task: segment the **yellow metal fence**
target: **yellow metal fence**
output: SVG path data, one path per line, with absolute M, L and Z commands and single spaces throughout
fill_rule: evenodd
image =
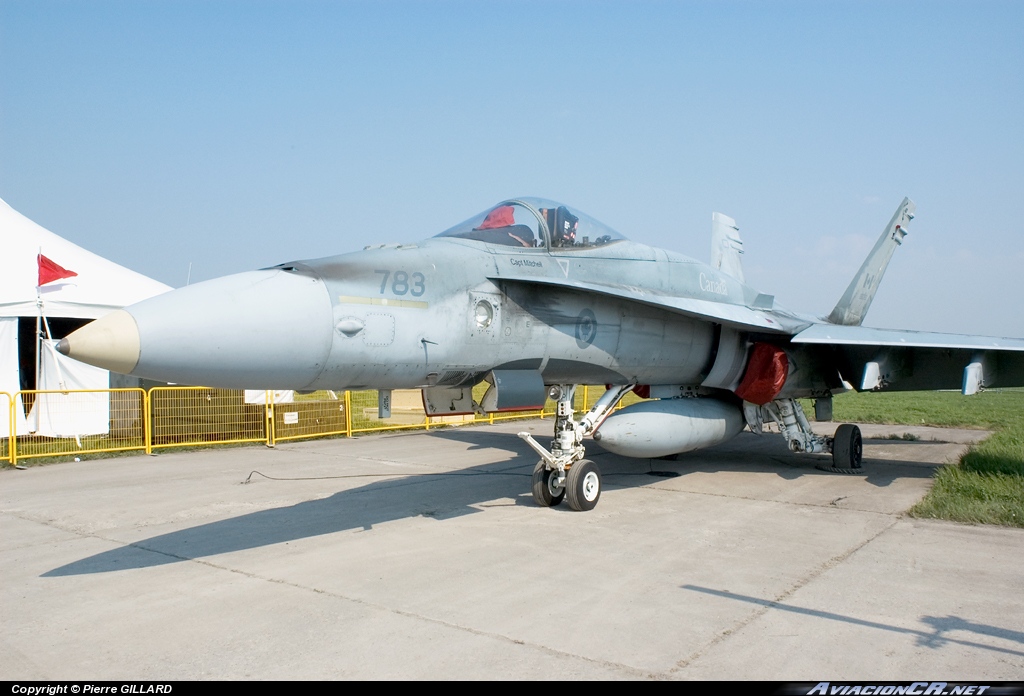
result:
M 210 444 L 230 444 L 265 441 L 273 445 L 267 426 L 267 405 L 246 403 L 244 391 L 193 387 L 154 387 L 149 390 L 149 401 L 151 429 L 150 449 L 182 447 Z
M 296 394 L 293 402 L 283 403 L 274 403 L 270 409 L 273 432 L 273 437 L 275 442 L 307 438 L 344 435 L 348 436 L 352 435 L 351 410 L 351 392 L 336 393 L 325 391 L 320 391 L 305 395 Z M 376 409 L 376 396 L 374 392 L 374 406 Z
M 141 388 L 128 389 L 48 391 L 40 390 L 22 391 L 7 400 L 10 425 L 7 440 L 8 460 L 13 464 L 22 459 L 146 449 L 147 395 Z
M 541 410 L 480 415 L 425 417 L 418 389 L 393 392 L 391 418 L 379 419 L 377 391 L 316 392 L 312 394 L 295 394 L 293 400 L 275 402 L 274 392 L 249 392 L 199 387 L 155 387 L 148 390 L 138 389 L 44 391 L 0 392 L 0 415 L 8 424 L 0 427 L 0 459 L 14 465 L 24 459 L 135 450 L 151 453 L 154 449 L 259 442 L 272 446 L 277 442 L 300 439 L 408 429 L 420 429 L 461 423 L 492 423 L 504 420 L 554 416 L 555 403 L 549 400 Z M 604 392 L 604 387 L 582 387 L 576 390 L 574 409 L 587 411 Z M 481 385 L 474 395 L 479 402 L 485 385 Z
M 15 441 L 13 434 L 16 432 L 15 427 L 15 414 L 12 396 L 6 392 L 0 392 L 0 419 L 6 413 L 6 426 L 0 425 L 0 435 L 4 435 L 0 442 L 0 459 L 5 460 L 13 464 L 14 463 L 12 447 Z M 2 409 L 6 406 L 6 411 Z

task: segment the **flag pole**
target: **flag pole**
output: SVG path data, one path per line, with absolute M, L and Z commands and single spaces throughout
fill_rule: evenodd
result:
M 36 294 L 37 295 L 36 304 L 37 308 L 35 344 L 35 376 L 34 389 L 38 393 L 34 394 L 32 411 L 33 417 L 33 422 L 30 428 L 30 432 L 34 433 L 38 431 L 39 417 L 39 396 L 38 392 L 40 385 L 40 370 L 41 354 L 42 332 L 41 322 L 42 316 L 42 303 L 40 287 L 37 277 Z M 41 255 L 41 246 L 38 251 L 37 262 L 37 268 Z
M 49 349 L 53 364 L 56 369 L 58 380 L 58 384 L 61 390 L 67 389 L 60 363 L 60 359 L 53 349 L 52 343 L 47 343 L 46 346 Z M 52 342 L 53 339 L 47 319 L 41 305 L 40 306 L 40 313 L 45 331 L 45 335 L 47 340 Z M 40 348 L 42 345 L 42 337 L 40 337 Z
M 42 317 L 42 301 L 38 285 L 37 288 L 37 299 L 36 303 L 37 309 L 36 326 L 35 335 L 36 333 L 35 377 L 34 388 L 38 391 L 39 385 L 41 349 L 42 333 L 41 319 Z

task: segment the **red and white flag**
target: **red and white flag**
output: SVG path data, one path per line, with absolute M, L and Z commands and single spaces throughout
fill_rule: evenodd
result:
M 41 286 L 48 283 L 58 280 L 78 276 L 76 272 L 64 268 L 50 259 L 40 253 L 37 255 L 38 275 L 38 281 L 37 286 Z

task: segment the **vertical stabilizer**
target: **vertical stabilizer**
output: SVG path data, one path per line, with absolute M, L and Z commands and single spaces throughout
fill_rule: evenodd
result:
M 740 237 L 735 220 L 720 213 L 714 212 L 712 218 L 712 243 L 711 266 L 743 282 L 744 278 L 740 256 L 743 252 L 743 243 Z
M 902 240 L 907 233 L 907 226 L 914 217 L 915 205 L 909 198 L 905 198 L 902 202 L 844 294 L 827 319 L 829 323 L 852 326 L 861 325 L 873 299 L 895 249 L 902 244 Z

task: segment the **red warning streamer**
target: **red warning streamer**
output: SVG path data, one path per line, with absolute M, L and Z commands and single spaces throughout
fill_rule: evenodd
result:
M 38 281 L 37 285 L 40 286 L 58 280 L 78 276 L 76 272 L 66 269 L 40 253 L 37 255 L 38 277 Z

